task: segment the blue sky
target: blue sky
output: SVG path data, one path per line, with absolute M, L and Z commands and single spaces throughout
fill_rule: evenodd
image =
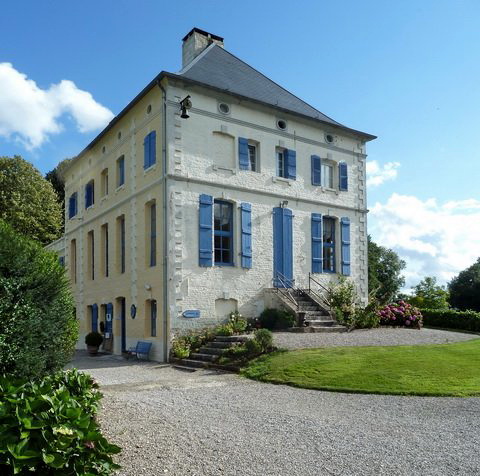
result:
M 0 155 L 20 154 L 45 173 L 64 158 L 75 155 L 99 132 L 101 125 L 125 106 L 160 70 L 179 71 L 181 59 L 181 39 L 194 25 L 224 37 L 227 49 L 340 123 L 377 135 L 379 139 L 369 144 L 369 230 L 376 242 L 395 249 L 408 263 L 406 275 L 409 285 L 431 273 L 444 283 L 479 257 L 480 201 L 477 182 L 480 176 L 480 154 L 477 144 L 480 104 L 480 51 L 480 1 L 431 0 L 394 2 L 378 1 L 245 1 L 240 2 L 184 0 L 180 2 L 128 1 L 37 2 L 33 1 L 6 2 L 2 5 L 0 55 Z M 16 97 L 25 97 L 19 107 Z

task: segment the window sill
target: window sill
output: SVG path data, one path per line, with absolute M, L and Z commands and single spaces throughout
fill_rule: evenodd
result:
M 214 266 L 217 267 L 235 267 L 234 263 L 214 263 Z
M 295 180 L 282 177 L 272 177 L 272 182 L 275 183 L 284 183 L 289 185 L 290 187 L 294 181 Z
M 123 185 L 118 186 L 115 191 L 115 193 L 119 193 L 121 191 L 125 189 L 125 184 L 121 184 Z
M 231 172 L 232 175 L 236 175 L 236 169 L 215 165 L 213 165 L 212 168 L 215 171 L 219 171 L 217 170 L 223 171 L 227 171 Z
M 321 189 L 321 191 L 325 193 L 325 192 L 330 193 L 335 193 L 337 195 L 339 194 L 339 190 L 337 189 L 325 187 L 322 186 Z
M 93 204 L 85 208 L 85 210 L 93 210 L 95 207 L 95 205 Z
M 101 197 L 101 203 L 102 203 L 108 199 L 108 194 Z
M 143 172 L 144 176 L 150 172 L 154 170 L 156 170 L 157 166 L 156 162 L 155 164 L 154 164 L 143 170 Z

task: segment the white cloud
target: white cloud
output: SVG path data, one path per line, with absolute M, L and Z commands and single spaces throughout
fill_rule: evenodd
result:
M 407 263 L 405 275 L 408 286 L 416 284 L 427 275 L 436 276 L 440 282 L 445 283 L 462 270 L 474 263 L 480 255 L 480 201 L 473 199 L 458 201 L 450 201 L 439 205 L 434 198 L 423 201 L 413 196 L 400 195 L 393 193 L 385 204 L 377 203 L 370 210 L 369 232 L 376 243 L 394 249 Z
M 94 100 L 89 92 L 78 89 L 72 81 L 64 80 L 52 85 L 47 89 L 40 89 L 35 82 L 15 69 L 11 63 L 0 63 L 0 136 L 20 141 L 28 150 L 41 146 L 51 135 L 60 133 L 63 129 L 60 119 L 63 115 L 68 114 L 73 118 L 80 132 L 90 132 L 104 127 L 114 116 L 111 111 Z
M 378 186 L 382 184 L 386 181 L 393 180 L 397 177 L 398 170 L 397 170 L 400 166 L 400 162 L 389 162 L 380 167 L 377 161 L 373 160 L 374 161 L 367 161 L 366 167 L 367 181 L 367 186 L 370 187 Z

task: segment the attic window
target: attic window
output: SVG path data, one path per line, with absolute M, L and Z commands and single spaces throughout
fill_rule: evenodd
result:
M 334 135 L 330 134 L 325 134 L 325 140 L 326 142 L 331 144 L 335 142 L 335 138 Z
M 147 114 L 150 114 L 152 109 L 152 107 L 153 106 L 149 105 L 147 107 Z
M 281 119 L 278 119 L 276 123 L 278 129 L 282 130 L 286 130 L 287 128 L 287 122 L 285 120 Z
M 230 107 L 227 103 L 223 103 L 223 102 L 218 104 L 218 109 L 220 113 L 227 115 L 230 113 Z

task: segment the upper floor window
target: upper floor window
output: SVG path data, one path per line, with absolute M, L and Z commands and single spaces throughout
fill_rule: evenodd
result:
M 123 274 L 125 272 L 126 258 L 126 253 L 125 246 L 126 242 L 125 229 L 125 216 L 123 215 L 117 218 L 117 237 L 118 263 L 118 268 L 119 272 Z
M 85 208 L 87 208 L 93 205 L 94 203 L 94 180 L 92 180 L 86 184 L 85 189 Z
M 276 168 L 277 176 L 280 177 L 296 180 L 296 152 L 295 150 L 276 148 Z
M 330 217 L 323 217 L 323 271 L 328 272 L 335 273 L 335 219 Z
M 214 261 L 216 265 L 233 265 L 233 207 L 231 203 L 219 200 L 214 200 Z
M 117 187 L 118 187 L 122 186 L 125 182 L 125 159 L 123 155 L 121 157 L 117 159 Z
M 152 131 L 144 137 L 144 170 L 152 166 L 156 163 L 156 131 Z
M 157 236 L 156 203 L 154 200 L 146 205 L 145 214 L 146 212 L 146 242 L 147 264 L 151 267 L 156 266 L 157 250 L 157 244 L 156 240 Z
M 254 144 L 249 143 L 248 146 L 249 167 L 250 170 L 255 172 L 256 170 L 257 172 L 257 146 Z
M 69 219 L 70 219 L 77 215 L 78 211 L 78 198 L 77 192 L 74 192 L 69 198 Z
M 101 191 L 102 197 L 108 196 L 109 184 L 108 168 L 107 168 L 102 171 L 101 176 Z
M 326 188 L 333 188 L 333 171 L 334 173 L 333 165 L 326 163 L 322 160 L 321 169 L 321 186 L 325 187 Z
M 288 178 L 287 175 L 286 159 L 284 150 L 277 150 L 277 155 L 276 159 L 277 159 L 276 165 L 277 169 L 277 176 L 279 177 Z

